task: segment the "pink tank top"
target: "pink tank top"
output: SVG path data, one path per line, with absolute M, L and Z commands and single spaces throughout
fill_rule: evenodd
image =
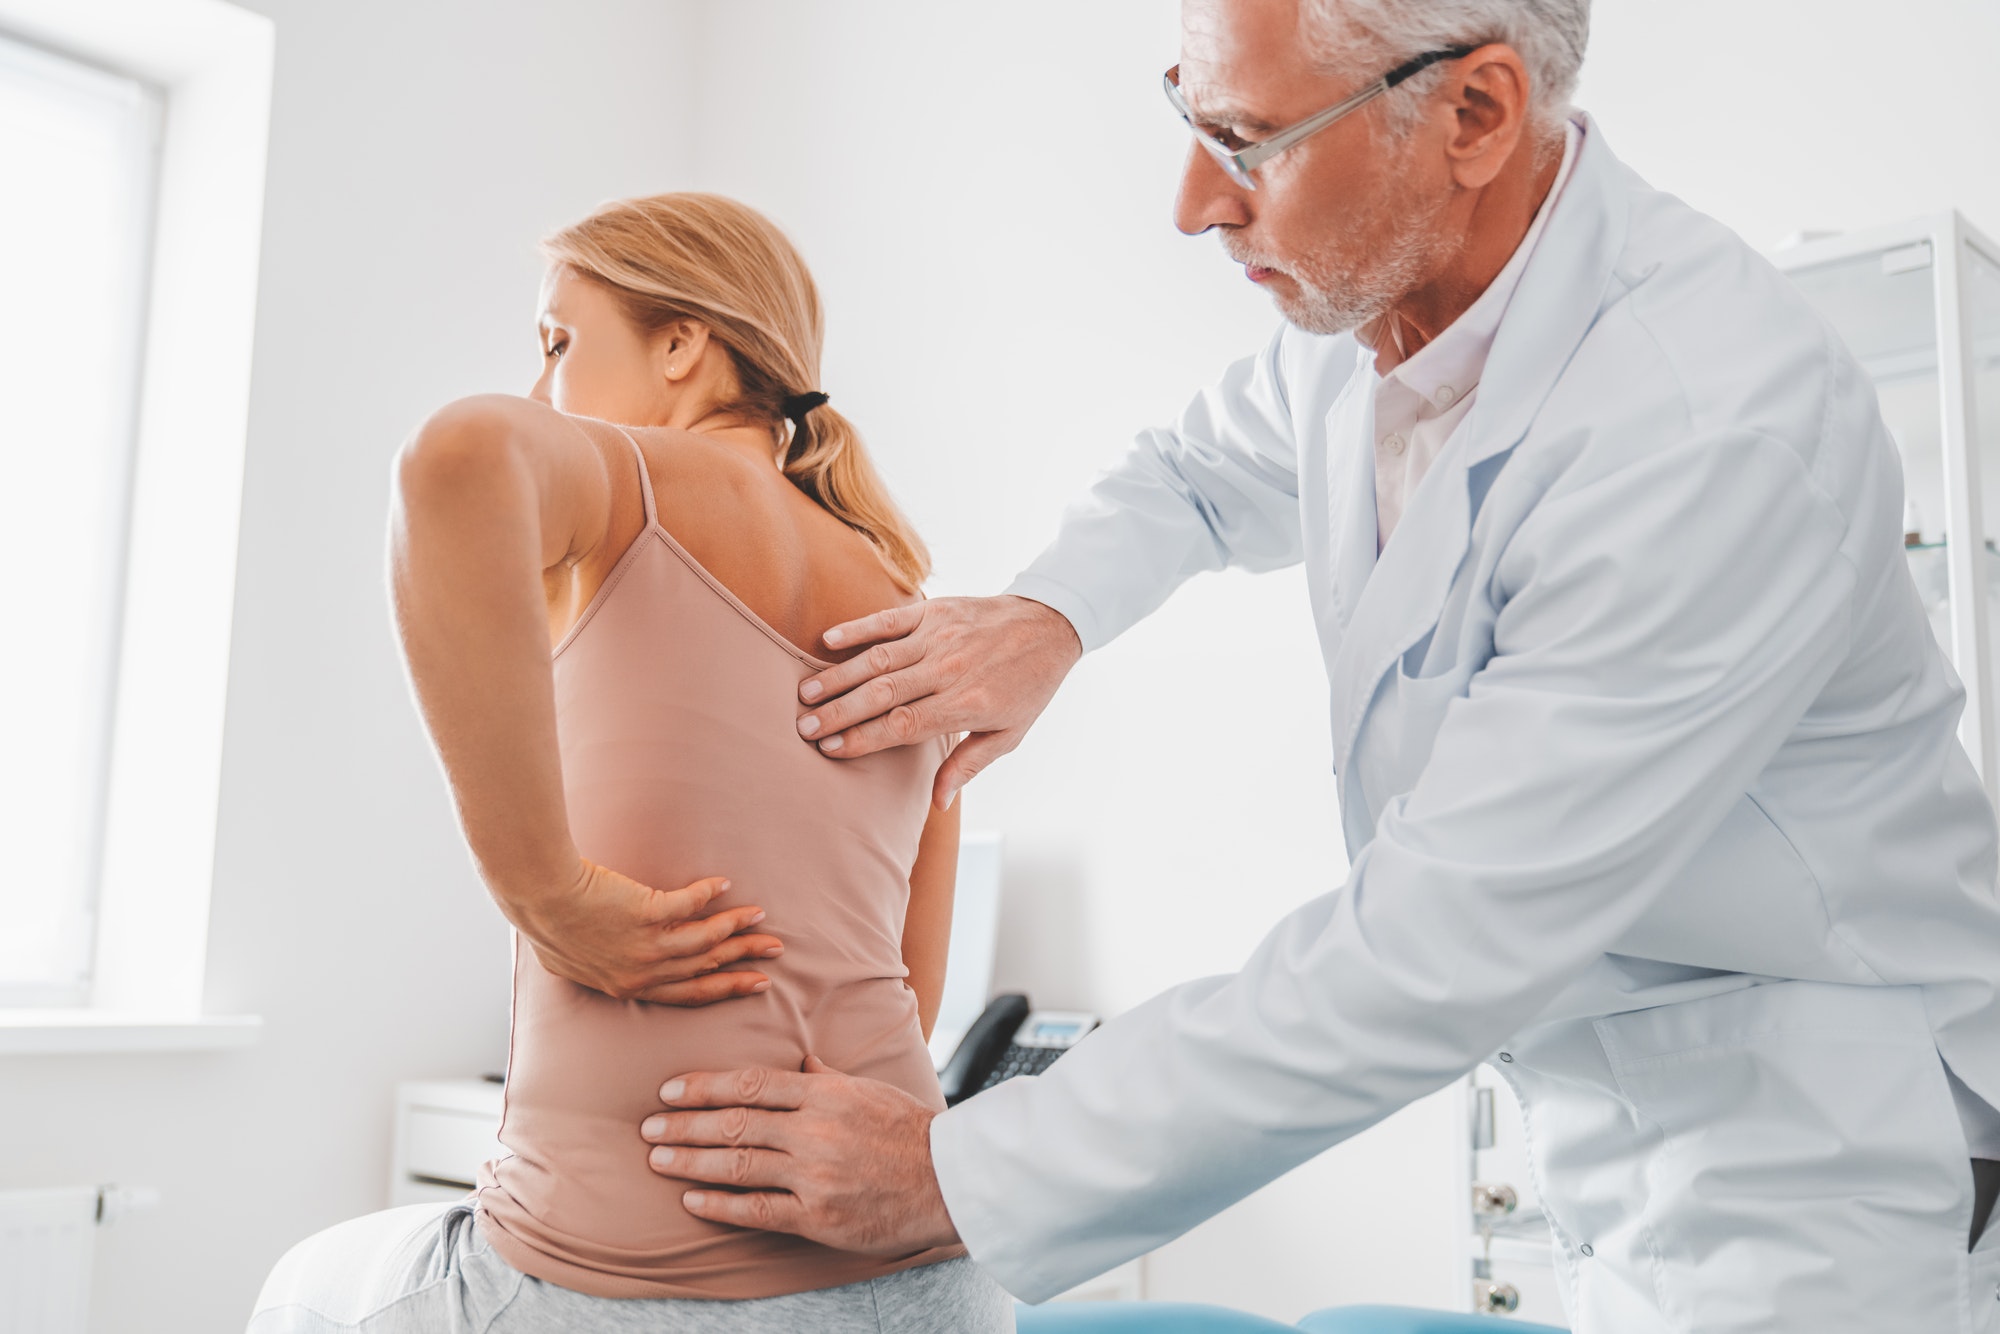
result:
M 643 454 L 635 443 L 647 523 L 552 656 L 565 794 L 573 835 L 583 856 L 656 888 L 675 888 L 714 874 L 733 880 L 727 902 L 762 906 L 786 953 L 758 966 L 773 979 L 770 991 L 693 1009 L 616 999 L 551 975 L 515 936 L 511 1038 L 500 1156 L 480 1172 L 477 1215 L 492 1248 L 523 1273 L 603 1297 L 754 1298 L 838 1286 L 964 1253 L 957 1247 L 880 1260 L 799 1239 L 713 1224 L 685 1213 L 679 1198 L 691 1183 L 654 1174 L 639 1129 L 665 1080 L 687 1071 L 763 1067 L 797 1070 L 809 1051 L 837 1070 L 890 1082 L 939 1109 L 943 1105 L 900 953 L 909 884 L 943 740 L 842 762 L 826 758 L 795 732 L 797 684 L 826 665 L 792 646 L 709 574 L 661 527 Z

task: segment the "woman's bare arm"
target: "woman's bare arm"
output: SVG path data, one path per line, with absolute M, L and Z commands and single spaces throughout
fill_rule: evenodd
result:
M 956 805 L 942 812 L 932 808 L 921 837 L 918 856 L 910 875 L 911 890 L 902 943 L 903 961 L 908 972 L 907 983 L 916 992 L 923 1036 L 929 1040 L 939 1011 L 945 979 L 954 899 L 960 830 L 961 809 Z
M 550 655 L 549 574 L 602 553 L 610 530 L 614 484 L 606 455 L 629 457 L 629 449 L 607 424 L 566 416 L 532 400 L 490 395 L 461 400 L 432 415 L 397 458 L 390 538 L 390 576 L 397 624 L 417 701 L 439 753 L 476 866 L 499 906 L 553 971 L 608 994 L 678 1004 L 699 1004 L 756 989 L 767 980 L 755 972 L 714 972 L 719 965 L 779 948 L 773 937 L 739 934 L 762 914 L 746 905 L 692 921 L 726 882 L 710 880 L 670 892 L 651 889 L 583 859 L 571 838 L 563 792 Z

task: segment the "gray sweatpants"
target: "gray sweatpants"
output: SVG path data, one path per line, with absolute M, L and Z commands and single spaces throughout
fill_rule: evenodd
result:
M 460 1202 L 406 1206 L 356 1218 L 309 1237 L 283 1256 L 265 1282 L 246 1334 L 664 1334 L 763 1334 L 767 1331 L 813 1331 L 817 1334 L 1011 1334 L 1015 1327 L 1013 1300 L 996 1281 L 968 1259 L 954 1259 L 836 1288 L 751 1300 L 612 1299 L 587 1295 L 524 1275 L 492 1252 L 474 1222 L 471 1196 Z

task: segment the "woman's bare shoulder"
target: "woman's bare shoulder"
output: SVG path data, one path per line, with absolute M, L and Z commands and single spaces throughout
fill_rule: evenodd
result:
M 831 654 L 818 637 L 831 626 L 919 598 L 899 584 L 872 542 L 809 497 L 778 470 L 774 459 L 692 432 L 649 427 L 639 438 L 651 470 L 662 527 L 708 572 L 802 650 L 824 657 Z

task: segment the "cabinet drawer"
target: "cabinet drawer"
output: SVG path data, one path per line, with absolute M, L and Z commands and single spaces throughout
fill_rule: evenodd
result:
M 419 1106 L 408 1108 L 403 1169 L 406 1174 L 473 1186 L 479 1165 L 506 1152 L 496 1138 L 497 1124 L 489 1118 L 452 1111 Z

